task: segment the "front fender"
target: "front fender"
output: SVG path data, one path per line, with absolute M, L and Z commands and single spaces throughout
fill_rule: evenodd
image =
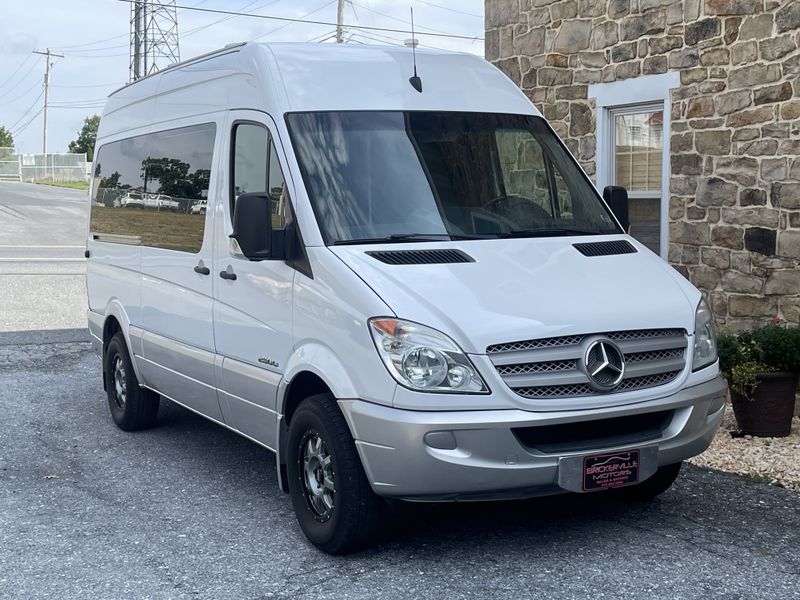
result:
M 277 410 L 276 429 L 276 457 L 279 488 L 288 493 L 288 488 L 286 480 L 286 450 L 285 446 L 288 432 L 285 419 L 285 410 L 289 387 L 291 383 L 298 374 L 305 372 L 309 372 L 319 377 L 327 386 L 336 399 L 354 399 L 360 397 L 356 386 L 350 376 L 344 364 L 329 346 L 317 342 L 308 342 L 302 344 L 296 349 L 287 362 L 285 371 L 278 390 L 276 412 Z M 387 397 L 391 400 L 391 394 Z
M 349 398 L 350 399 L 359 397 L 354 384 L 349 376 L 345 366 L 331 348 L 317 342 L 310 342 L 297 347 L 287 363 L 283 378 L 279 386 L 277 412 L 280 417 L 285 413 L 284 407 L 289 386 L 296 375 L 302 372 L 310 372 L 318 376 L 328 387 L 337 399 Z

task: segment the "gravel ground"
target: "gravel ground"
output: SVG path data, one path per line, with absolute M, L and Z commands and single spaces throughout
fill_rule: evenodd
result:
M 722 424 L 710 448 L 704 453 L 690 460 L 694 465 L 730 472 L 797 491 L 800 491 L 800 417 L 794 417 L 791 436 L 782 438 L 756 437 L 732 438 L 729 432 L 738 429 L 732 408 L 728 404 Z

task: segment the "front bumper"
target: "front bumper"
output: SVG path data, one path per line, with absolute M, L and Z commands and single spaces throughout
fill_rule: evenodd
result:
M 680 390 L 671 396 L 632 405 L 590 410 L 537 413 L 518 410 L 431 412 L 401 410 L 357 400 L 343 400 L 339 403 L 348 422 L 368 478 L 375 492 L 383 496 L 414 500 L 438 500 L 519 498 L 558 493 L 576 489 L 564 471 L 559 477 L 559 463 L 563 468 L 576 462 L 572 458 L 609 451 L 643 448 L 641 478 L 651 475 L 660 466 L 678 462 L 701 453 L 709 446 L 722 418 L 727 387 L 721 376 L 707 382 Z M 667 414 L 663 427 L 645 441 L 623 442 L 612 436 L 588 442 L 590 446 L 559 451 L 551 444 L 546 451 L 523 444 L 513 430 L 615 418 L 656 412 Z M 568 448 L 570 440 L 563 440 Z

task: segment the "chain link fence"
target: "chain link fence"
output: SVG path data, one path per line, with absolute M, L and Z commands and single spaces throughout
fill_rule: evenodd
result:
M 36 181 L 43 180 L 55 182 L 82 182 L 88 180 L 88 165 L 86 159 L 86 154 L 74 154 L 65 153 L 61 154 L 20 154 L 20 171 L 22 181 Z
M 19 156 L 15 152 L 13 148 L 7 147 L 0 147 L 0 181 L 19 181 L 21 180 Z
M 58 183 L 71 182 L 88 182 L 88 172 L 90 165 L 86 159 L 86 154 L 60 153 L 46 154 L 17 154 L 13 148 L 0 148 L 0 180 L 33 182 L 38 181 L 49 181 Z

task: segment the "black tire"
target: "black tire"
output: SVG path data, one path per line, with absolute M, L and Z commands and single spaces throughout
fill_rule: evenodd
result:
M 146 429 L 152 427 L 156 422 L 159 406 L 159 395 L 140 386 L 134 371 L 123 334 L 119 332 L 112 337 L 107 346 L 104 363 L 107 397 L 112 419 L 119 428 L 126 431 L 134 431 Z
M 623 501 L 644 502 L 652 500 L 665 492 L 670 488 L 677 478 L 680 472 L 682 462 L 672 464 L 660 467 L 653 475 L 641 483 L 628 487 L 618 489 L 611 491 L 613 495 Z
M 308 398 L 301 403 L 290 422 L 286 447 L 288 484 L 293 507 L 300 527 L 310 542 L 319 549 L 330 554 L 345 554 L 361 550 L 374 542 L 383 527 L 385 504 L 372 490 L 366 477 L 351 434 L 334 397 L 329 394 L 320 394 Z M 309 468 L 315 467 L 313 474 L 305 472 L 305 461 L 310 455 Z

